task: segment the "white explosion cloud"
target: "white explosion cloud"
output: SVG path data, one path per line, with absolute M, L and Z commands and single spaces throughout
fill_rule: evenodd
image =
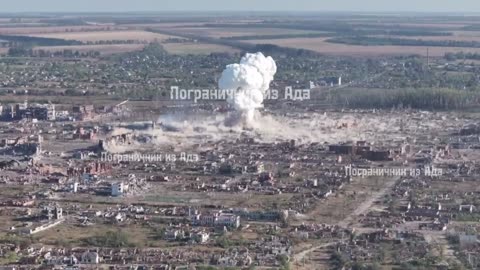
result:
M 252 124 L 255 113 L 255 110 L 262 107 L 265 94 L 274 78 L 277 70 L 276 64 L 272 57 L 265 57 L 261 52 L 254 54 L 247 53 L 241 60 L 239 64 L 229 64 L 223 72 L 219 82 L 219 88 L 226 90 L 233 90 L 234 94 L 227 99 L 227 102 L 232 105 L 237 112 L 240 112 L 242 119 L 248 124 Z

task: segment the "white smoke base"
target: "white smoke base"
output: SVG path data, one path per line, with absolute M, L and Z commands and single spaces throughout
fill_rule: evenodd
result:
M 266 57 L 260 52 L 253 54 L 247 53 L 241 60 L 239 64 L 229 64 L 223 72 L 218 84 L 220 89 L 225 90 L 232 90 L 236 92 L 226 100 L 240 115 L 234 116 L 233 119 L 241 118 L 248 126 L 253 124 L 256 110 L 263 107 L 263 102 L 265 94 L 274 78 L 277 70 L 276 64 L 272 57 Z
M 197 115 L 196 117 L 170 116 L 161 117 L 159 121 L 167 124 L 173 128 L 169 131 L 159 128 L 143 131 L 136 131 L 130 130 L 130 132 L 138 135 L 149 135 L 153 136 L 151 143 L 146 144 L 138 143 L 120 146 L 116 148 L 112 147 L 112 151 L 119 152 L 142 150 L 152 151 L 152 147 L 157 151 L 171 150 L 180 151 L 216 149 L 219 142 L 232 142 L 245 137 L 254 138 L 256 142 L 271 143 L 288 141 L 294 139 L 298 144 L 319 143 L 339 143 L 359 140 L 379 143 L 389 139 L 393 141 L 403 141 L 407 139 L 422 136 L 426 133 L 433 134 L 450 134 L 465 125 L 465 121 L 458 120 L 455 115 L 445 114 L 440 113 L 429 117 L 427 122 L 420 113 L 408 114 L 409 124 L 412 128 L 407 128 L 401 131 L 401 127 L 404 123 L 406 116 L 404 112 L 382 113 L 331 112 L 327 113 L 304 113 L 298 112 L 286 114 L 257 114 L 251 129 L 246 130 L 239 126 L 229 127 L 224 124 L 225 116 L 212 113 L 208 115 Z M 126 129 L 118 128 L 111 134 L 121 134 L 128 133 Z

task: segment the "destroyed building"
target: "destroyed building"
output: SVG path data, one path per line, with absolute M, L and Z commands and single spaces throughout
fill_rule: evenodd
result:
M 73 110 L 73 116 L 77 119 L 82 121 L 85 120 L 89 120 L 93 118 L 95 114 L 94 107 L 93 105 L 77 105 L 79 106 L 74 106 L 72 112 Z
M 39 104 L 31 105 L 26 102 L 25 103 L 6 106 L 1 108 L 0 115 L 0 120 L 2 119 L 5 121 L 15 121 L 25 119 L 32 120 L 34 119 L 44 121 L 55 121 L 56 117 L 55 105 L 51 104 L 44 105 Z

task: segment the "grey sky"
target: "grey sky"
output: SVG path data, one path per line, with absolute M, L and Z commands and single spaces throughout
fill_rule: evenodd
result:
M 90 12 L 94 11 L 101 12 L 146 11 L 210 11 L 214 10 L 231 11 L 358 11 L 362 12 L 401 11 L 428 12 L 480 12 L 480 0 L 239 0 L 235 1 L 229 0 L 1 0 L 1 5 L 0 12 Z

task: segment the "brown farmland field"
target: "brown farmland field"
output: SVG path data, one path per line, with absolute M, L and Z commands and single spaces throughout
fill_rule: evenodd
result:
M 239 28 L 231 27 L 233 28 L 225 27 L 218 27 L 220 28 L 212 27 L 187 27 L 183 28 L 168 29 L 170 31 L 177 31 L 181 33 L 205 36 L 217 38 L 226 37 L 248 36 L 265 35 L 270 35 L 293 34 L 299 34 L 318 33 L 322 32 L 312 31 L 291 29 L 271 28 L 251 28 L 247 27 L 243 28 Z
M 168 44 L 163 44 L 164 48 L 171 54 L 208 54 L 216 52 L 218 53 L 225 52 L 231 53 L 240 52 L 237 49 L 226 46 L 218 45 L 214 44 L 196 43 L 166 43 Z
M 54 38 L 70 40 L 76 40 L 84 42 L 90 42 L 112 40 L 134 40 L 151 42 L 157 40 L 160 42 L 166 39 L 171 37 L 171 36 L 155 33 L 144 31 L 135 30 L 133 31 L 106 31 L 84 32 L 71 32 L 57 33 L 39 34 L 35 34 L 29 35 L 35 37 Z
M 306 49 L 329 55 L 365 56 L 377 56 L 400 55 L 407 55 L 416 54 L 427 56 L 427 47 L 421 46 L 362 46 L 356 45 L 338 44 L 326 42 L 327 38 L 295 38 L 293 39 L 283 39 L 261 40 L 249 40 L 244 42 L 247 42 L 257 44 L 274 44 L 280 46 L 302 49 Z M 445 53 L 450 52 L 475 52 L 480 53 L 480 48 L 441 47 L 428 47 L 430 56 L 444 56 Z

